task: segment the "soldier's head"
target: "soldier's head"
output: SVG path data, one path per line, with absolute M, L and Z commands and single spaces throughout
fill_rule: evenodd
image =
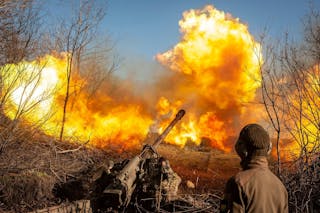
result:
M 247 124 L 240 132 L 239 137 L 235 145 L 235 150 L 242 160 L 249 159 L 250 159 L 255 156 L 267 156 L 271 151 L 272 145 L 268 132 L 261 126 L 257 124 Z
M 160 157 L 158 163 L 159 161 L 159 164 L 161 168 L 165 168 L 168 167 L 168 162 L 164 157 Z

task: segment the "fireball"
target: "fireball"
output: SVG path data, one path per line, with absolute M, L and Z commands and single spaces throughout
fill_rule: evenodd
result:
M 255 99 L 256 90 L 260 87 L 260 81 L 259 64 L 262 59 L 256 56 L 261 54 L 261 49 L 259 45 L 250 34 L 246 25 L 241 23 L 237 18 L 216 9 L 212 6 L 207 6 L 199 10 L 191 10 L 183 13 L 183 19 L 179 22 L 180 30 L 182 34 L 181 41 L 170 50 L 157 56 L 158 61 L 169 68 L 172 72 L 176 72 L 176 79 L 186 79 L 178 81 L 174 89 L 175 92 L 174 97 L 178 97 L 181 103 L 192 106 L 188 113 L 189 117 L 176 130 L 171 137 L 179 139 L 180 143 L 185 144 L 187 138 L 199 145 L 203 138 L 211 139 L 212 146 L 227 151 L 231 150 L 225 144 L 229 136 L 235 135 L 235 131 L 239 129 L 239 125 L 237 122 L 246 111 L 245 104 Z M 192 99 L 185 98 L 185 96 L 192 96 Z M 174 98 L 167 97 L 169 100 Z M 183 135 L 183 139 L 179 138 Z
M 171 92 L 165 92 L 160 88 L 155 89 L 156 93 L 149 94 L 151 90 L 138 91 L 142 97 L 153 97 L 154 102 L 138 98 L 131 88 L 122 89 L 116 93 L 109 90 L 111 83 L 107 82 L 93 95 L 89 95 L 88 87 L 92 83 L 77 70 L 72 70 L 69 101 L 67 105 L 64 138 L 90 142 L 99 147 L 108 148 L 115 144 L 122 148 L 128 148 L 140 145 L 150 130 L 158 134 L 163 130 L 180 108 L 186 108 L 187 114 L 178 125 L 174 127 L 166 139 L 167 142 L 183 147 L 188 143 L 200 146 L 204 140 L 209 141 L 213 147 L 226 151 L 231 150 L 227 140 L 240 129 L 239 120 L 243 118 L 247 110 L 245 104 L 254 100 L 256 91 L 260 86 L 259 64 L 262 59 L 255 56 L 261 54 L 260 46 L 250 34 L 246 25 L 230 15 L 218 10 L 212 6 L 207 6 L 202 9 L 185 11 L 180 22 L 181 41 L 165 53 L 161 53 L 156 56 L 157 60 L 167 68 L 170 75 L 159 79 L 155 85 L 163 85 Z M 64 101 L 66 93 L 68 53 L 62 53 L 45 56 L 31 62 L 24 61 L 17 65 L 9 64 L 0 70 L 12 73 L 4 84 L 8 92 L 8 100 L 5 110 L 7 115 L 12 119 L 23 118 L 32 123 L 40 123 L 43 131 L 58 138 L 62 122 Z M 125 85 L 124 81 L 119 80 L 117 84 Z

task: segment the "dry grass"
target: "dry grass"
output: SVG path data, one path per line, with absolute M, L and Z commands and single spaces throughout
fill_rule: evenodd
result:
M 42 205 L 53 203 L 49 201 L 54 200 L 50 189 L 52 189 L 56 180 L 51 176 L 46 173 L 37 172 L 29 170 L 31 171 L 26 171 L 19 174 L 9 173 L 4 175 L 0 177 L 1 197 L 2 204 L 6 206 L 6 209 L 9 209 L 17 211 L 26 211 L 31 209 L 35 207 L 42 207 Z
M 311 157 L 311 161 L 307 162 L 302 159 L 298 159 L 298 160 L 290 164 L 282 174 L 282 179 L 288 191 L 289 201 L 289 212 L 302 212 L 311 213 L 320 212 L 320 156 L 318 152 Z
M 1 139 L 0 143 L 5 145 L 0 154 L 0 210 L 13 210 L 17 212 L 29 211 L 38 208 L 43 208 L 60 202 L 55 198 L 53 192 L 54 187 L 62 183 L 65 183 L 70 180 L 85 180 L 82 182 L 88 182 L 90 178 L 90 171 L 94 170 L 95 166 L 103 163 L 106 159 L 106 152 L 92 148 L 87 148 L 78 144 L 70 143 L 62 143 L 35 130 L 30 131 L 27 126 L 15 125 L 13 134 L 8 131 L 6 126 L 1 126 Z M 10 142 L 4 141 L 10 137 Z M 15 132 L 16 136 L 13 135 Z

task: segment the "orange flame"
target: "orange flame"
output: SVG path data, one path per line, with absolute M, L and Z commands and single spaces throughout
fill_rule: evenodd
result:
M 150 94 L 147 90 L 142 94 L 146 97 L 156 97 L 156 103 L 152 103 L 135 99 L 128 89 L 126 98 L 118 97 L 100 89 L 93 98 L 88 99 L 88 91 L 84 90 L 79 91 L 78 85 L 90 84 L 81 75 L 74 71 L 72 76 L 71 89 L 72 98 L 67 109 L 67 119 L 65 125 L 65 137 L 74 137 L 81 140 L 86 140 L 90 139 L 92 143 L 100 147 L 106 147 L 117 144 L 125 148 L 135 146 L 141 142 L 148 132 L 161 132 L 175 114 L 182 107 L 187 109 L 187 115 L 172 131 L 167 137 L 167 141 L 182 147 L 189 141 L 199 146 L 204 140 L 210 140 L 212 146 L 225 151 L 230 151 L 230 147 L 227 143 L 229 137 L 233 135 L 240 128 L 239 121 L 245 114 L 246 110 L 244 104 L 254 100 L 256 89 L 260 87 L 258 66 L 259 60 L 256 56 L 256 50 L 260 55 L 260 45 L 252 38 L 246 26 L 237 19 L 210 6 L 206 6 L 201 10 L 191 10 L 184 13 L 183 18 L 179 23 L 182 36 L 181 41 L 172 49 L 156 56 L 158 61 L 173 71 L 159 80 L 157 94 Z M 30 67 L 34 70 L 39 70 L 43 67 L 39 80 L 33 83 L 35 88 L 29 91 L 39 91 L 39 96 L 34 96 L 23 91 L 28 82 L 15 84 L 14 91 L 10 97 L 10 107 L 7 107 L 6 112 L 11 118 L 15 117 L 21 105 L 35 104 L 39 98 L 43 97 L 40 92 L 51 94 L 28 114 L 27 118 L 32 122 L 43 119 L 43 115 L 48 114 L 47 120 L 43 124 L 44 131 L 52 135 L 58 136 L 62 118 L 62 108 L 65 96 L 66 80 L 66 53 L 61 56 L 47 56 L 33 62 L 21 62 L 19 66 L 25 66 Z M 19 72 L 17 65 L 7 65 L 11 71 Z M 29 76 L 32 72 L 27 69 L 23 73 Z
M 91 139 L 94 144 L 100 147 L 104 147 L 112 143 L 121 144 L 125 147 L 129 147 L 136 146 L 147 133 L 152 120 L 144 115 L 140 106 L 134 104 L 130 105 L 117 103 L 110 97 L 106 94 L 101 94 L 92 100 L 88 99 L 86 92 L 82 92 L 69 102 L 67 110 L 67 119 L 65 123 L 65 138 L 71 138 L 84 141 Z M 10 105 L 5 109 L 6 113 L 10 118 L 15 119 L 19 110 L 23 110 L 31 106 L 33 107 L 31 113 L 21 113 L 26 119 L 33 123 L 40 123 L 43 130 L 49 134 L 58 137 L 60 131 L 63 111 L 62 108 L 65 96 L 67 60 L 64 53 L 60 57 L 48 56 L 42 58 L 38 61 L 28 62 L 22 62 L 18 65 L 5 65 L 14 73 L 5 85 L 9 87 L 16 76 L 29 76 L 29 78 L 21 78 L 14 86 L 10 98 Z M 76 92 L 75 82 L 82 85 L 87 82 L 74 72 L 70 95 Z M 36 75 L 39 77 L 30 79 L 31 75 Z M 110 105 L 116 105 L 110 109 Z M 47 99 L 40 99 L 47 96 Z
M 293 75 L 281 80 L 280 84 L 286 84 L 285 88 L 291 92 L 285 94 L 285 101 L 290 101 L 290 105 L 284 111 L 284 116 L 286 120 L 286 128 L 290 133 L 287 137 L 292 139 L 285 144 L 285 152 L 295 157 L 300 155 L 302 151 L 308 153 L 312 153 L 319 152 L 320 125 L 319 121 L 320 107 L 320 68 L 320 64 L 315 64 L 297 75 Z M 290 157 L 286 157 L 286 159 L 290 159 Z
M 184 121 L 180 129 L 175 132 L 174 135 L 190 135 L 195 136 L 193 140 L 196 144 L 200 143 L 202 138 L 206 138 L 210 139 L 213 146 L 226 151 L 231 149 L 225 145 L 229 135 L 234 135 L 238 125 L 237 121 L 245 111 L 244 104 L 254 100 L 256 91 L 260 86 L 260 76 L 258 67 L 259 61 L 256 50 L 260 56 L 260 45 L 256 43 L 248 31 L 247 26 L 241 23 L 230 15 L 217 10 L 211 6 L 207 6 L 200 10 L 191 10 L 184 13 L 183 18 L 179 23 L 182 34 L 182 39 L 174 48 L 164 53 L 157 55 L 157 59 L 172 70 L 176 72 L 176 78 L 184 80 L 178 82 L 174 89 L 175 93 L 184 95 L 186 93 L 188 97 L 178 96 L 181 103 L 187 104 L 193 106 L 188 115 L 188 121 Z

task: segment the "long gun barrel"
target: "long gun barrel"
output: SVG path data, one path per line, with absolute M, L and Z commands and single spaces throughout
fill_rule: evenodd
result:
M 152 146 L 155 150 L 158 146 L 164 139 L 175 125 L 185 114 L 185 110 L 181 109 L 176 115 L 175 119 L 173 120 L 172 121 L 167 127 L 161 135 L 157 138 Z
M 168 135 L 171 130 L 176 124 L 185 114 L 185 110 L 181 109 L 176 115 L 175 119 L 171 121 L 171 122 L 163 132 L 161 135 L 159 135 L 150 148 L 153 150 L 157 150 L 156 149 L 163 140 L 164 142 L 165 137 Z M 147 150 L 145 149 L 141 152 L 140 156 L 142 157 Z

